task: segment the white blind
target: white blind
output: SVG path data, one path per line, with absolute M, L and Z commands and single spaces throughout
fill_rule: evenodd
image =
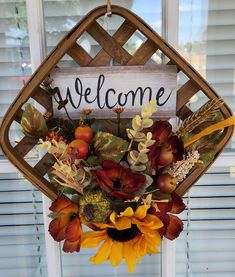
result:
M 181 215 L 184 220 L 185 228 L 183 233 L 177 241 L 177 277 L 184 276 L 229 276 L 231 277 L 235 275 L 235 185 L 235 172 L 230 168 L 223 168 L 220 172 L 213 170 L 208 173 L 199 181 L 197 185 L 193 187 L 185 198 L 185 202 L 189 208 Z
M 47 277 L 46 266 L 45 251 L 44 234 L 41 193 L 36 190 L 21 176 L 17 173 L 9 173 L 9 163 L 0 151 L 0 251 L 0 276 L 5 277 L 13 277 L 17 276 L 28 277 Z M 28 40 L 26 13 L 25 1 L 21 0 L 11 1 L 6 1 L 0 0 L 0 124 L 7 109 L 20 90 L 31 73 L 31 69 Z M 11 138 L 12 142 L 19 140 L 22 136 L 19 124 L 14 124 L 11 130 Z
M 177 277 L 205 277 L 209 276 L 218 277 L 235 277 L 235 179 L 234 168 L 227 163 L 224 168 L 213 168 L 193 187 L 185 198 L 188 208 L 182 215 L 185 226 L 185 230 L 176 243 L 177 247 Z M 234 93 L 235 79 L 235 2 L 228 0 L 221 1 L 219 0 L 198 1 L 192 0 L 180 0 L 180 20 L 179 24 L 180 38 L 180 49 L 182 53 L 212 85 L 225 100 L 234 112 L 235 110 L 235 97 Z M 194 110 L 207 100 L 199 93 L 192 100 L 191 106 Z M 233 153 L 234 159 L 234 139 L 225 150 Z
M 0 276 L 15 277 L 15 276 L 34 277 L 42 277 L 47 276 L 46 269 L 44 233 L 42 209 L 42 204 L 41 193 L 32 188 L 31 184 L 30 184 L 18 174 L 5 174 L 1 173 L 0 176 Z
M 31 73 L 31 68 L 29 50 L 27 30 L 25 1 L 20 0 L 16 1 L 5 1 L 1 0 L 0 3 L 0 96 L 1 94 L 0 103 L 0 123 L 9 106 L 20 90 L 28 78 Z M 10 136 L 12 141 L 18 140 L 22 137 L 20 133 L 18 124 L 14 124 L 11 128 Z M 0 152 L 0 157 L 2 156 L 2 152 Z
M 71 29 L 86 13 L 97 6 L 106 4 L 106 1 L 99 0 L 89 1 L 84 0 L 76 1 L 56 1 L 44 0 L 44 9 L 46 36 L 48 52 L 55 46 L 65 33 Z M 91 276 L 95 277 L 102 276 L 121 276 L 125 277 L 134 275 L 128 272 L 127 266 L 123 263 L 115 269 L 109 263 L 105 263 L 99 266 L 94 266 L 89 262 L 89 258 L 95 254 L 98 249 L 82 249 L 79 254 L 62 254 L 62 260 L 63 276 L 66 277 Z M 143 2 L 142 0 L 118 0 L 113 2 L 113 4 L 129 8 L 145 20 L 156 30 L 161 34 L 162 10 L 160 0 L 148 0 Z M 141 265 L 137 265 L 134 276 L 137 277 L 152 277 L 161 276 L 161 256 L 159 255 L 145 256 Z M 80 41 L 88 53 L 93 57 L 97 54 L 100 49 L 97 42 L 90 36 L 87 34 L 82 37 Z M 111 19 L 109 17 L 103 24 L 103 26 L 111 35 L 116 31 L 123 21 L 120 20 L 120 17 L 113 15 Z M 129 51 L 134 51 L 143 42 L 143 38 L 137 31 L 135 33 L 124 47 Z M 66 55 L 59 64 L 59 66 L 71 66 L 76 64 L 71 62 L 71 58 Z

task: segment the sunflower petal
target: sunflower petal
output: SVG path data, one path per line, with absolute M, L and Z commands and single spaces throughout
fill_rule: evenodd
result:
M 150 223 L 150 222 L 152 223 L 152 227 L 149 225 L 148 224 L 149 228 L 154 229 L 158 229 L 164 226 L 163 225 L 163 224 L 161 220 L 156 216 L 151 214 L 147 214 L 144 221 L 147 223 L 147 222 Z
M 144 236 L 147 243 L 153 244 L 157 246 L 160 246 L 161 242 L 161 237 L 160 235 L 156 230 L 154 234 L 155 235 L 151 235 L 145 234 L 145 236 Z
M 115 212 L 113 211 L 110 216 L 110 220 L 114 225 L 116 221 L 116 216 L 117 216 Z
M 150 227 L 142 226 L 141 225 L 139 226 L 138 227 L 142 234 L 147 234 L 151 236 L 153 236 L 155 234 L 156 230 L 152 229 L 148 228 Z
M 105 239 L 106 235 L 106 231 L 105 230 L 103 231 L 94 231 L 83 233 L 82 238 L 81 247 L 84 248 L 93 248 L 97 247 L 100 242 Z
M 126 261 L 126 263 L 130 272 L 134 272 L 136 264 L 136 255 L 133 245 L 133 240 L 129 240 L 131 241 L 124 242 L 123 253 L 124 251 L 124 257 Z
M 143 219 L 146 215 L 149 208 L 150 207 L 146 205 L 142 205 L 140 206 L 139 206 L 135 212 L 135 217 L 137 217 L 139 219 Z
M 105 237 L 101 236 L 99 237 L 98 237 L 91 239 L 93 238 L 88 238 L 82 242 L 81 247 L 84 248 L 96 248 L 102 240 L 104 240 Z
M 141 235 L 139 239 L 138 240 L 135 245 L 135 249 L 138 260 L 143 256 L 146 254 L 147 248 L 147 244 L 145 238 L 145 236 Z
M 129 208 L 126 208 L 124 212 L 120 213 L 120 216 L 123 217 L 130 217 L 134 215 L 134 212 L 132 208 L 131 207 L 127 207 Z
M 111 266 L 116 266 L 120 264 L 123 258 L 123 244 L 122 242 L 114 241 L 111 248 L 110 259 L 110 263 L 113 265 Z
M 112 239 L 108 238 L 106 238 L 106 239 L 101 246 L 95 256 L 91 257 L 90 260 L 91 261 L 96 265 L 102 263 L 109 258 L 111 250 L 112 243 Z
M 156 254 L 160 253 L 158 249 L 152 244 L 148 244 L 147 248 L 147 252 L 150 254 Z
M 131 228 L 131 219 L 127 217 L 122 217 L 118 219 L 115 224 L 115 228 L 118 230 L 123 230 Z

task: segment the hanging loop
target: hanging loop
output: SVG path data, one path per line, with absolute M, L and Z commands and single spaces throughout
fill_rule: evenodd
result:
M 111 0 L 107 0 L 107 9 L 106 16 L 107 16 L 111 17 L 112 15 L 111 2 Z

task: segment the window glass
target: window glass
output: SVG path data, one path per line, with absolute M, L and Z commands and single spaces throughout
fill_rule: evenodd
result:
M 235 96 L 234 92 L 235 84 L 235 34 L 234 30 L 235 26 L 235 2 L 228 0 L 224 1 L 216 0 L 179 0 L 179 7 L 180 11 L 179 18 L 179 51 L 202 75 L 207 80 L 230 107 L 233 112 L 235 112 Z M 191 106 L 192 110 L 195 110 L 208 100 L 206 97 L 198 93 L 191 98 Z M 235 136 L 234 134 L 233 139 L 226 149 L 231 152 L 231 151 L 235 146 Z
M 44 235 L 41 193 L 34 189 L 23 177 L 16 173 L 5 173 L 9 171 L 9 164 L 0 150 L 0 250 L 0 276 L 14 277 L 16 276 L 33 277 L 42 277 L 47 276 L 46 267 Z M 0 3 L 0 103 L 0 123 L 9 106 L 27 80 L 31 73 L 31 68 L 27 26 L 26 9 L 25 1 L 20 0 L 10 1 L 1 0 Z M 12 142 L 19 141 L 22 136 L 19 125 L 14 123 L 11 129 L 10 136 Z
M 27 80 L 31 73 L 31 68 L 29 48 L 27 28 L 26 12 L 25 1 L 0 1 L 0 91 L 1 95 L 0 108 L 0 123 L 9 106 Z M 11 142 L 17 141 L 21 138 L 19 125 L 15 123 L 11 128 Z
M 47 275 L 43 221 L 41 193 L 34 189 L 31 184 L 20 175 L 16 173 L 1 173 L 0 176 L 0 276 L 14 277 L 16 276 L 33 277 L 46 277 Z
M 228 166 L 224 168 L 212 167 L 208 173 L 204 175 L 185 197 L 185 201 L 187 209 L 182 216 L 184 220 L 185 228 L 180 238 L 176 241 L 177 249 L 176 255 L 177 259 L 176 263 L 177 277 L 190 276 L 226 276 L 231 277 L 235 275 L 235 266 L 234 262 L 235 256 L 235 220 L 234 213 L 235 207 L 234 172 L 234 168 L 229 166 L 230 160 L 234 159 L 234 137 L 222 158 Z M 234 86 L 235 86 L 235 13 L 235 2 L 227 0 L 223 1 L 217 0 L 180 0 L 179 29 L 179 46 L 181 54 L 199 71 L 221 96 L 234 112 L 235 108 Z M 191 99 L 190 108 L 195 110 L 206 101 L 199 93 Z

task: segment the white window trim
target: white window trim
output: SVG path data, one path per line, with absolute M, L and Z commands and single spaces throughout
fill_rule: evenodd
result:
M 179 7 L 179 0 L 166 0 L 162 2 L 162 22 L 163 36 L 168 43 L 176 49 L 178 49 L 178 29 Z M 162 256 L 161 271 L 162 269 L 161 276 L 164 277 L 175 277 L 176 273 L 176 245 L 175 241 L 171 241 L 164 238 L 162 241 Z
M 27 14 L 29 37 L 32 71 L 34 71 L 44 59 L 46 54 L 46 49 L 44 28 L 43 19 L 43 0 L 26 0 Z M 43 196 L 43 206 L 45 230 L 45 235 L 47 258 L 48 277 L 62 277 L 60 249 L 59 243 L 55 242 L 48 233 L 48 228 L 49 220 L 47 216 L 48 211 L 51 201 L 45 196 Z M 179 6 L 179 0 L 167 0 L 163 1 L 163 36 L 174 48 L 178 49 L 178 28 Z M 162 277 L 175 277 L 175 242 L 173 241 L 163 240 L 162 247 Z M 213 167 L 224 167 L 224 165 L 228 166 L 235 167 L 235 156 L 227 153 L 219 157 L 214 163 Z M 16 172 L 16 168 L 7 161 L 0 161 L 0 173 L 11 173 Z
M 27 19 L 28 25 L 29 45 L 30 49 L 31 63 L 32 72 L 36 70 L 46 56 L 46 48 L 44 27 L 43 6 L 43 0 L 26 0 Z M 51 202 L 49 198 L 42 194 L 43 208 L 44 227 L 45 233 L 46 255 L 47 263 L 47 267 L 48 277 L 62 277 L 62 269 L 61 258 L 60 245 L 57 241 L 56 243 L 49 234 L 48 229 L 50 221 L 48 217 L 48 213 Z

